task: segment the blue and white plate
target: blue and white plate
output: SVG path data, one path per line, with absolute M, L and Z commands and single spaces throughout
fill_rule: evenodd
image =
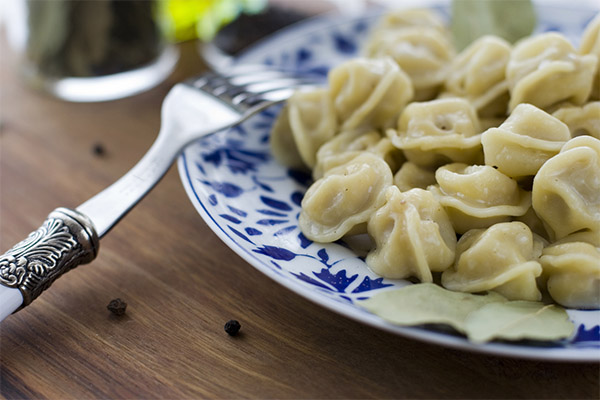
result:
M 409 284 L 405 281 L 380 278 L 370 271 L 362 259 L 342 244 L 322 244 L 309 241 L 299 230 L 297 221 L 302 197 L 310 182 L 310 177 L 303 173 L 283 168 L 270 155 L 268 140 L 271 126 L 280 108 L 274 106 L 235 128 L 201 140 L 189 146 L 178 161 L 181 179 L 192 202 L 209 227 L 231 248 L 250 264 L 287 288 L 329 309 L 369 325 L 412 338 L 463 349 L 527 358 L 583 361 L 600 359 L 600 311 L 567 310 L 576 327 L 575 334 L 567 340 L 550 343 L 534 343 L 530 342 L 474 344 L 459 335 L 417 327 L 401 327 L 390 324 L 356 305 L 356 300 L 367 298 L 379 292 Z M 324 73 L 342 61 L 356 56 L 369 28 L 377 19 L 377 14 L 358 17 L 324 16 L 290 27 L 257 44 L 238 59 L 240 63 L 264 63 Z M 582 30 L 594 15 L 594 11 L 547 5 L 539 8 L 539 32 L 550 30 L 561 31 L 577 45 Z M 434 5 L 442 15 L 448 16 L 448 8 Z

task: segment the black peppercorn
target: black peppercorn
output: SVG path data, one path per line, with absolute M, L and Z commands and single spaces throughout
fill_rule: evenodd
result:
M 240 323 L 236 320 L 230 320 L 225 324 L 224 329 L 230 336 L 234 336 L 237 335 L 241 327 Z
M 116 315 L 120 316 L 125 314 L 127 303 L 118 298 L 115 299 L 110 301 L 110 302 L 107 307 L 108 310 L 115 315 Z
M 95 143 L 92 147 L 92 153 L 95 155 L 100 157 L 104 155 L 106 151 L 105 150 L 104 146 L 100 143 Z

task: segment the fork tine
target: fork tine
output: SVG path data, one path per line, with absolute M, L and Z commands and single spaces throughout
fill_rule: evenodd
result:
M 300 89 L 300 85 L 296 87 L 283 88 L 276 90 L 274 90 L 258 94 L 253 98 L 249 98 L 248 101 L 252 101 L 256 102 L 263 101 L 277 102 L 285 100 L 292 96 L 296 91 Z
M 284 78 L 280 78 L 275 80 L 261 81 L 256 83 L 252 83 L 244 86 L 243 89 L 249 92 L 258 94 L 263 93 L 270 91 L 292 87 L 302 86 L 307 85 L 316 85 L 323 82 L 321 80 L 308 78 L 293 78 L 288 77 Z
M 264 82 L 269 82 L 278 79 L 282 79 L 289 78 L 290 74 L 286 74 L 280 71 L 262 71 L 250 74 L 234 76 L 229 79 L 232 84 L 239 85 L 247 85 Z
M 297 71 L 293 69 L 288 69 L 280 67 L 276 67 L 264 64 L 241 64 L 231 67 L 225 71 L 219 71 L 218 74 L 222 76 L 227 78 L 231 78 L 241 76 L 258 74 L 263 73 L 279 73 L 290 74 L 297 73 Z
M 243 105 L 250 108 L 262 102 L 267 102 L 274 103 L 286 100 L 299 90 L 303 90 L 314 89 L 320 86 L 322 82 L 312 81 L 296 81 L 296 83 L 288 85 L 283 85 L 258 92 L 254 92 L 244 91 L 231 99 L 232 103 L 236 105 Z
M 318 77 L 322 79 L 322 75 L 310 72 L 311 71 L 302 71 L 295 69 L 287 69 L 283 68 L 257 64 L 252 64 L 248 65 L 242 65 L 236 66 L 224 72 L 220 72 L 217 74 L 236 85 L 243 85 L 263 81 L 287 78 L 291 76 L 314 77 Z
M 320 74 L 278 69 L 270 66 L 253 64 L 233 66 L 226 71 L 207 73 L 198 78 L 187 81 L 188 84 L 213 96 L 237 108 L 243 112 L 251 109 L 256 110 L 260 103 L 270 104 L 286 100 L 297 90 L 304 88 L 315 88 L 323 85 L 327 78 Z
M 262 81 L 248 85 L 231 85 L 224 80 L 218 84 L 212 83 L 204 88 L 214 95 L 223 98 L 232 100 L 233 104 L 240 104 L 243 99 L 247 97 L 264 94 L 278 90 L 284 90 L 290 88 L 295 88 L 303 86 L 318 86 L 322 83 L 322 79 L 308 78 L 291 78 L 287 77 L 274 80 Z
M 240 86 L 272 82 L 272 81 L 291 78 L 289 77 L 293 74 L 287 74 L 281 71 L 269 71 L 263 70 L 259 72 L 229 76 L 215 73 L 207 73 L 196 79 L 192 79 L 189 83 L 190 85 L 200 89 L 201 88 L 214 89 L 220 86 Z
M 272 81 L 282 79 L 287 79 L 294 76 L 311 77 L 314 79 L 323 80 L 323 76 L 319 74 L 289 69 L 285 69 L 259 64 L 244 64 L 231 67 L 226 71 L 218 71 L 206 73 L 200 77 L 187 83 L 197 88 L 209 87 L 213 89 L 223 85 L 229 86 L 234 85 L 240 86 Z
M 260 64 L 241 64 L 239 65 L 234 65 L 223 71 L 219 71 L 218 74 L 225 77 L 231 77 L 243 75 L 253 74 L 260 73 L 266 71 L 272 70 L 274 68 L 268 65 Z

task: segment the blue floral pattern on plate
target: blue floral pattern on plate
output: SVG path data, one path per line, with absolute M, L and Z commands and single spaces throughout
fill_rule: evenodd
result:
M 181 179 L 192 202 L 211 229 L 231 248 L 252 265 L 286 287 L 330 309 L 370 325 L 406 336 L 454 347 L 529 358 L 569 360 L 598 360 L 600 356 L 600 311 L 569 310 L 569 315 L 576 325 L 576 332 L 569 340 L 553 343 L 493 343 L 474 345 L 458 335 L 417 327 L 400 327 L 389 324 L 356 305 L 354 301 L 367 298 L 376 293 L 410 284 L 406 281 L 383 279 L 369 270 L 363 259 L 342 242 L 327 244 L 311 242 L 300 232 L 297 222 L 302 197 L 312 180 L 305 172 L 285 169 L 271 157 L 268 140 L 271 126 L 281 107 L 275 106 L 264 111 L 239 126 L 193 143 L 185 150 L 178 163 Z M 341 17 L 319 17 L 287 29 L 260 43 L 240 57 L 239 62 L 271 64 L 324 74 L 333 66 L 351 57 L 356 57 L 370 27 L 376 21 L 378 13 L 357 18 Z M 590 19 L 590 11 L 567 8 L 544 7 L 539 9 L 539 31 L 556 30 L 563 32 L 576 44 L 583 27 Z M 446 6 L 436 6 L 443 16 L 449 17 Z

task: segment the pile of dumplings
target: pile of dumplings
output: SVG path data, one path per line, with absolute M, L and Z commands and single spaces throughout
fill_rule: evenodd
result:
M 481 37 L 459 53 L 453 47 L 450 34 L 442 19 L 431 10 L 406 10 L 387 13 L 370 33 L 361 55 L 331 69 L 326 87 L 294 94 L 285 105 L 273 126 L 270 143 L 274 157 L 286 167 L 310 169 L 315 180 L 303 197 L 299 226 L 305 236 L 316 242 L 332 242 L 354 235 L 368 235 L 371 244 L 365 263 L 381 277 L 436 282 L 449 290 L 473 293 L 495 291 L 512 300 L 538 301 L 547 296 L 567 308 L 600 309 L 600 14 L 585 29 L 578 49 L 562 35 L 553 31 L 527 37 L 513 44 L 494 36 Z

